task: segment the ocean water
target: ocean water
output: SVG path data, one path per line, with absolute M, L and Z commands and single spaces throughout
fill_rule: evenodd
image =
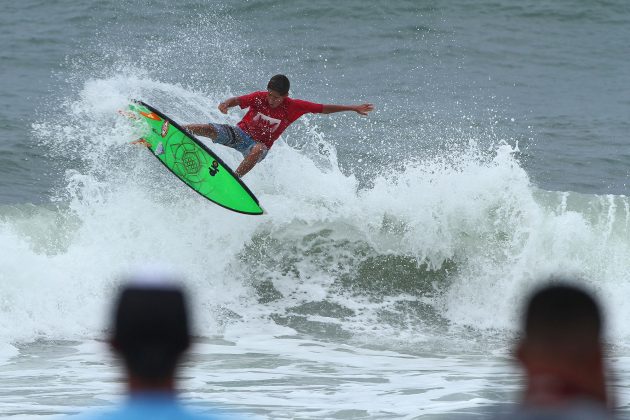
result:
M 588 287 L 604 304 L 611 386 L 620 415 L 630 417 L 630 311 L 630 200 L 628 196 L 630 111 L 630 8 L 625 1 L 320 1 L 114 1 L 26 0 L 4 4 L 0 20 L 0 128 L 0 416 L 45 418 L 109 407 L 123 398 L 122 372 L 105 344 L 111 301 L 124 275 L 139 266 L 157 264 L 178 270 L 192 298 L 196 343 L 181 373 L 182 397 L 202 410 L 217 409 L 258 418 L 429 418 L 474 417 L 518 399 L 523 377 L 510 355 L 524 298 L 549 275 L 563 276 Z M 285 72 L 292 81 L 292 96 L 325 103 L 374 102 L 377 111 L 364 118 L 350 113 L 304 117 L 288 129 L 269 154 L 245 179 L 269 214 L 258 218 L 234 214 L 201 199 L 169 174 L 145 151 L 129 144 L 137 132 L 118 112 L 133 98 L 143 99 L 182 123 L 213 121 L 235 124 L 243 112 L 221 115 L 215 107 L 224 98 L 264 88 L 270 75 Z M 229 149 L 210 145 L 228 164 L 237 165 L 241 156 Z

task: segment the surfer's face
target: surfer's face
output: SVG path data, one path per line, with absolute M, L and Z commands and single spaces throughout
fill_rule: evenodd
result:
M 268 93 L 267 100 L 271 108 L 275 108 L 281 105 L 287 95 L 282 95 L 277 92 L 273 90 L 268 90 Z

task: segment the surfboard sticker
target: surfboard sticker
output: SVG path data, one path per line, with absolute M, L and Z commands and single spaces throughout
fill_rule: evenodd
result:
M 155 157 L 188 186 L 207 199 L 225 208 L 240 213 L 252 215 L 259 215 L 264 213 L 257 199 L 249 189 L 220 158 L 193 135 L 187 132 L 177 123 L 153 107 L 141 101 L 133 101 L 129 107 L 133 114 L 146 125 L 147 130 L 142 139 L 142 144 L 146 145 Z

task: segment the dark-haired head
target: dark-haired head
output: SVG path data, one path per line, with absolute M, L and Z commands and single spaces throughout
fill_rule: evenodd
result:
M 563 283 L 556 283 L 543 288 L 534 293 L 528 303 L 524 320 L 524 332 L 527 339 L 553 344 L 579 341 L 584 345 L 600 343 L 602 323 L 599 307 L 593 298 L 585 291 L 575 286 Z
M 148 383 L 161 381 L 173 376 L 178 361 L 190 344 L 190 333 L 186 300 L 182 290 L 173 286 L 152 286 L 130 284 L 123 289 L 119 296 L 114 310 L 112 344 L 115 350 L 121 355 L 130 374 Z
M 277 74 L 272 77 L 268 83 L 267 88 L 268 90 L 272 90 L 283 96 L 288 95 L 290 88 L 290 84 L 289 80 L 286 76 L 281 74 Z
M 566 283 L 560 283 L 554 278 L 553 282 L 535 292 L 528 301 L 523 322 L 523 334 L 517 347 L 517 357 L 526 372 L 528 385 L 525 394 L 525 400 L 536 405 L 545 401 L 567 401 L 573 399 L 590 399 L 606 405 L 608 400 L 602 334 L 602 318 L 599 306 L 593 297 L 587 292 L 579 287 Z

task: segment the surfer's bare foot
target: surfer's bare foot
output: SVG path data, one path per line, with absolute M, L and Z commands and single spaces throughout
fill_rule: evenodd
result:
M 146 147 L 150 147 L 150 143 L 145 140 L 146 139 L 141 138 L 137 140 L 131 142 L 131 144 L 137 144 L 142 145 Z

